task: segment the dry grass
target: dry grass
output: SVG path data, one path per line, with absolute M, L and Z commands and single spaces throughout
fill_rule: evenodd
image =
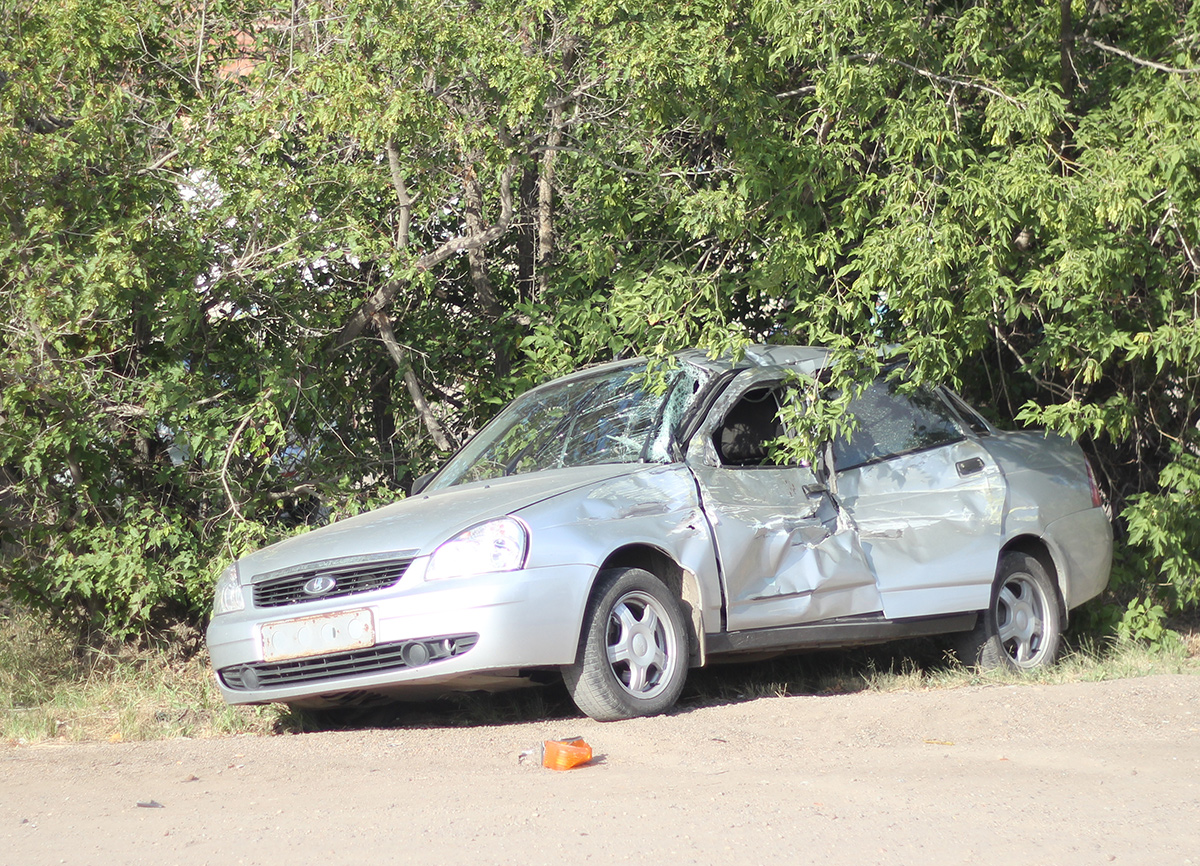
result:
M 861 691 L 906 691 L 953 688 L 977 684 L 1056 683 L 1104 680 L 1177 673 L 1200 674 L 1200 631 L 1183 632 L 1180 642 L 1166 649 L 1152 650 L 1136 644 L 1100 643 L 1085 639 L 1068 646 L 1055 666 L 1028 673 L 1016 673 L 1002 670 L 980 671 L 964 667 L 935 640 L 913 640 L 860 649 L 803 654 L 733 667 L 717 667 L 694 673 L 688 688 L 698 690 L 697 699 L 738 700 L 764 696 L 851 693 Z
M 230 708 L 220 697 L 203 652 L 186 652 L 178 638 L 151 648 L 78 651 L 69 636 L 38 617 L 18 610 L 0 618 L 0 741 L 11 743 L 58 741 L 134 740 L 215 736 L 237 733 L 271 733 L 281 712 L 273 708 Z
M 334 716 L 292 711 L 280 706 L 249 708 L 227 707 L 221 699 L 197 634 L 178 633 L 150 648 L 77 652 L 68 636 L 34 615 L 0 610 L 0 742 L 138 740 L 242 734 L 263 735 L 341 726 L 462 726 L 579 717 L 562 685 L 491 695 L 465 694 L 434 702 L 388 706 Z M 1026 676 L 966 669 L 944 653 L 940 644 L 932 640 L 909 641 L 846 651 L 814 652 L 751 662 L 713 666 L 692 672 L 679 705 L 680 710 L 777 696 L 953 688 L 977 684 L 1090 681 L 1170 673 L 1200 673 L 1200 628 L 1191 623 L 1170 650 L 1153 651 L 1137 646 L 1081 642 L 1070 648 L 1055 667 Z

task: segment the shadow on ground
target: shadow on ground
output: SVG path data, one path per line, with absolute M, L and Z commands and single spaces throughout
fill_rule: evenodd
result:
M 691 671 L 681 698 L 671 713 L 683 713 L 709 706 L 734 704 L 772 696 L 847 694 L 884 687 L 902 687 L 908 680 L 915 688 L 927 679 L 962 668 L 947 655 L 943 644 L 928 638 L 872 647 L 811 652 L 717 664 Z M 508 724 L 583 717 L 560 681 L 552 684 L 493 694 L 478 692 L 455 694 L 438 700 L 319 711 L 287 710 L 279 717 L 277 731 L 283 733 L 374 728 L 438 728 Z

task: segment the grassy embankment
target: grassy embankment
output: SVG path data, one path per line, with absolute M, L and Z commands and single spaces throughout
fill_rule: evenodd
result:
M 308 730 L 332 721 L 280 707 L 231 708 L 222 703 L 197 634 L 177 634 L 151 648 L 79 652 L 67 634 L 28 612 L 0 610 L 0 743 L 110 741 L 287 733 Z M 840 652 L 810 653 L 754 663 L 716 666 L 692 673 L 680 703 L 684 707 L 749 700 L 757 697 L 924 689 L 1024 682 L 1051 683 L 1100 680 L 1168 673 L 1200 673 L 1200 627 L 1195 622 L 1184 624 L 1184 640 L 1170 650 L 1152 651 L 1136 645 L 1073 641 L 1055 667 L 1024 678 L 1001 672 L 976 673 L 946 659 L 937 643 L 918 641 Z M 445 701 L 380 708 L 350 717 L 351 724 L 459 726 L 578 716 L 561 685 L 497 695 L 462 695 Z

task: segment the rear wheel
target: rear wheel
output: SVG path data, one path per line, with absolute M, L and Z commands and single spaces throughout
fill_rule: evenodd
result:
M 601 573 L 586 611 L 576 661 L 562 672 L 573 701 L 584 713 L 601 722 L 662 713 L 676 702 L 685 682 L 689 655 L 688 633 L 678 600 L 653 574 L 638 568 L 621 568 Z
M 983 612 L 975 629 L 961 636 L 956 646 L 959 657 L 965 664 L 978 666 L 983 669 L 1027 670 L 1051 664 L 1057 656 L 1061 639 L 1061 620 L 1057 591 L 1042 565 L 1035 557 L 1019 552 L 1009 552 L 1002 556 L 988 611 Z

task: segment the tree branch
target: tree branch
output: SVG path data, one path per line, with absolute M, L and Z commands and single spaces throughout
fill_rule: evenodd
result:
M 934 81 L 944 84 L 972 88 L 996 96 L 1017 107 L 1024 109 L 1026 104 L 991 86 L 966 79 L 962 79 L 941 75 L 906 62 L 874 53 L 851 55 L 848 59 L 864 59 L 870 62 L 883 62 L 899 66 Z
M 138 175 L 144 175 L 149 174 L 159 169 L 180 154 L 179 148 L 175 148 L 163 155 L 147 166 L 138 170 Z
M 386 313 L 378 312 L 373 315 L 373 320 L 389 353 L 400 370 L 404 381 L 420 417 L 430 435 L 439 449 L 445 452 L 455 450 L 455 448 L 431 409 L 420 388 L 420 384 L 406 355 L 395 336 L 390 319 Z
M 399 153 L 393 139 L 389 138 L 386 145 L 390 172 L 393 184 L 399 200 L 400 210 L 400 223 L 397 241 L 397 246 L 401 248 L 408 247 L 409 241 L 412 207 L 415 199 L 408 194 L 400 163 Z
M 1041 378 L 1034 372 L 1032 367 L 1019 350 L 1001 330 L 995 323 L 989 323 L 990 328 L 998 342 L 1007 348 L 1023 369 L 1036 384 L 1050 392 L 1068 399 L 1071 395 L 1068 390 Z
M 1078 36 L 1078 40 L 1101 50 L 1124 58 L 1135 64 L 1166 73 L 1187 76 L 1200 73 L 1200 68 L 1176 68 L 1138 57 L 1129 52 L 1084 36 Z
M 251 407 L 239 424 L 232 435 L 226 449 L 219 476 L 220 481 L 232 511 L 238 519 L 243 519 L 239 503 L 233 494 L 228 479 L 228 470 L 236 444 L 253 417 L 255 407 Z M 273 393 L 273 389 L 266 389 L 259 401 L 264 402 L 270 398 Z
M 511 222 L 514 210 L 512 184 L 518 165 L 518 158 L 515 153 L 501 174 L 500 185 L 501 213 L 498 221 L 480 233 L 460 235 L 450 239 L 434 250 L 419 257 L 413 264 L 412 269 L 417 272 L 427 271 L 460 252 L 485 247 L 493 243 L 506 233 Z M 410 281 L 406 277 L 387 282 L 368 297 L 350 317 L 337 336 L 333 351 L 339 351 L 359 336 L 375 314 L 385 308 Z

